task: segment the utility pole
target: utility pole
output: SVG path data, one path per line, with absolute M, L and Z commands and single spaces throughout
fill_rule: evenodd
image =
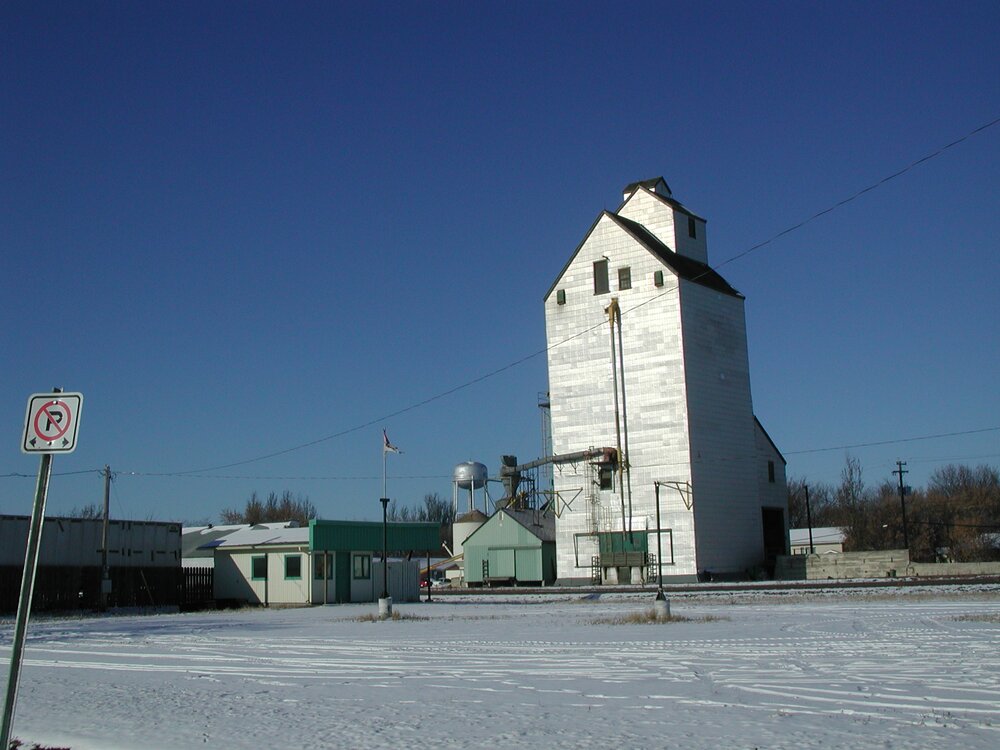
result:
M 904 548 L 909 550 L 908 531 L 906 515 L 905 498 L 906 487 L 904 486 L 903 479 L 904 474 L 909 472 L 902 467 L 908 465 L 904 462 L 897 460 L 897 469 L 893 473 L 898 475 L 898 483 L 901 507 Z
M 109 521 L 111 471 L 109 465 L 104 466 L 104 496 L 101 552 L 102 550 L 102 571 L 100 595 L 100 606 L 102 611 L 107 608 L 108 598 L 111 591 L 111 585 L 108 562 L 108 543 Z

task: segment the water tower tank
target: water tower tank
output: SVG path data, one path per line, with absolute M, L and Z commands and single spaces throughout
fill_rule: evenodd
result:
M 473 490 L 482 488 L 486 484 L 488 473 L 487 467 L 480 462 L 468 461 L 456 465 L 453 474 L 453 482 L 461 489 Z

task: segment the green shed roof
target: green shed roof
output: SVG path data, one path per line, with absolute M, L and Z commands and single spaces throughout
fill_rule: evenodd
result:
M 310 549 L 316 551 L 338 551 L 381 550 L 383 543 L 383 526 L 382 522 L 356 521 L 332 521 L 315 519 L 310 521 L 309 530 Z M 394 522 L 386 524 L 387 547 L 389 551 L 432 551 L 441 547 L 440 527 L 437 523 L 407 522 Z
M 470 535 L 463 543 L 464 548 L 476 545 L 494 546 L 499 543 L 538 546 L 542 543 L 555 543 L 555 530 L 554 517 L 537 511 L 524 511 L 509 509 L 500 509 L 487 521 Z M 514 523 L 504 523 L 505 517 Z

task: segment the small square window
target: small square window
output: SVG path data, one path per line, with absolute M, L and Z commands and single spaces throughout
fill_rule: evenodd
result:
M 262 555 L 260 556 L 255 556 L 251 558 L 251 576 L 252 580 L 267 580 L 267 560 L 266 556 Z
M 284 559 L 285 565 L 285 579 L 301 579 L 302 575 L 301 555 L 296 554 L 294 555 L 286 555 Z
M 688 234 L 690 238 L 697 238 L 696 224 L 696 220 L 692 217 L 688 217 Z
M 609 278 L 608 269 L 609 261 L 605 259 L 593 262 L 594 276 L 594 295 L 609 293 Z
M 371 576 L 370 570 L 371 562 L 371 556 L 364 554 L 353 555 L 353 578 L 368 580 Z
M 664 278 L 662 270 L 656 270 L 653 275 L 654 286 L 658 287 L 662 287 L 664 284 Z
M 557 290 L 557 305 L 564 305 L 566 302 L 566 293 L 564 289 L 559 289 L 561 290 Z
M 768 479 L 769 483 L 776 483 L 775 472 L 775 466 L 774 461 L 768 460 Z
M 618 269 L 618 282 L 619 290 L 626 290 L 631 288 L 631 276 L 630 267 L 623 267 Z

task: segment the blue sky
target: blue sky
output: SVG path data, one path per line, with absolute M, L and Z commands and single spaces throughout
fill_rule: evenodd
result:
M 49 513 L 102 501 L 102 466 L 115 470 L 111 511 L 119 517 L 216 521 L 222 508 L 241 506 L 250 492 L 289 491 L 309 497 L 325 518 L 380 518 L 382 427 L 405 453 L 389 458 L 389 495 L 406 505 L 433 491 L 450 497 L 453 465 L 473 458 L 497 470 L 500 454 L 541 455 L 538 394 L 547 390 L 542 296 L 601 209 L 618 207 L 625 183 L 663 174 L 680 200 L 708 220 L 709 261 L 717 265 L 1000 117 L 1000 7 L 995 3 L 631 3 L 628 8 L 604 3 L 11 3 L 0 6 L 0 284 L 4 314 L 0 400 L 0 513 L 29 513 L 38 460 L 18 451 L 27 396 L 57 386 L 86 395 L 78 450 L 55 459 Z M 1000 464 L 998 263 L 1000 127 L 994 125 L 824 217 L 719 269 L 745 295 L 754 409 L 788 460 L 789 475 L 836 483 L 847 451 L 817 449 L 977 430 L 974 434 L 852 449 L 871 484 L 890 477 L 896 458 L 908 461 L 914 486 L 945 462 Z

